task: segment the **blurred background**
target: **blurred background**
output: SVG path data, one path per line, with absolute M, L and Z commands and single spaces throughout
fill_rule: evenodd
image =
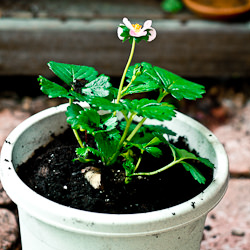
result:
M 37 77 L 40 75 L 55 80 L 47 66 L 47 62 L 52 61 L 93 66 L 100 72 L 110 76 L 113 84 L 118 84 L 129 54 L 130 46 L 128 42 L 122 43 L 115 32 L 123 17 L 129 18 L 132 23 L 141 23 L 151 18 L 158 37 L 151 43 L 142 42 L 136 46 L 135 55 L 132 63 L 145 61 L 168 70 L 190 80 L 205 85 L 207 92 L 203 99 L 196 102 L 183 101 L 179 104 L 179 109 L 209 127 L 223 143 L 229 155 L 231 179 L 227 201 L 210 214 L 204 233 L 203 250 L 224 250 L 228 249 L 239 250 L 250 250 L 250 204 L 248 194 L 250 187 L 250 87 L 250 0 L 107 0 L 0 0 L 0 149 L 9 132 L 22 121 L 31 115 L 50 106 L 54 106 L 64 101 L 48 99 L 40 91 Z M 0 249 L 21 249 L 15 207 L 0 187 Z M 2 220 L 7 216 L 9 220 Z

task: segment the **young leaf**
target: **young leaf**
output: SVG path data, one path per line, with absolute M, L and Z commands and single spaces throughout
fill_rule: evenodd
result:
M 39 80 L 41 88 L 41 90 L 44 94 L 48 95 L 49 98 L 68 98 L 69 96 L 69 92 L 63 87 L 41 76 L 39 76 L 38 80 Z
M 67 84 L 68 84 L 70 87 L 72 83 L 76 81 L 76 79 L 85 79 L 89 82 L 94 80 L 97 77 L 98 73 L 93 67 L 84 66 L 69 64 L 60 63 L 52 61 L 48 63 L 49 68 L 62 80 Z
M 99 156 L 100 154 L 100 152 L 98 150 L 91 147 L 86 147 L 82 148 L 77 148 L 76 150 L 76 154 L 80 157 L 84 158 L 87 157 L 89 152 L 90 152 L 94 155 L 95 155 Z
M 125 171 L 127 177 L 131 176 L 134 172 L 135 166 L 132 161 L 126 160 L 128 161 L 123 162 L 123 163 L 122 165 Z
M 162 154 L 162 152 L 159 148 L 155 147 L 147 147 L 145 148 L 146 152 L 147 152 L 157 158 L 159 158 Z
M 91 147 L 86 147 L 82 148 L 78 148 L 77 147 L 76 152 L 77 156 L 79 157 L 73 160 L 78 160 L 83 163 L 85 163 L 94 161 L 94 159 L 88 158 L 89 153 L 92 153 L 94 155 L 100 156 L 100 155 L 99 151 Z
M 190 164 L 186 162 L 182 162 L 183 167 L 184 165 L 185 170 L 190 172 L 190 173 L 193 177 L 196 180 L 201 184 L 205 184 L 206 180 L 206 178 L 194 167 Z
M 182 78 L 164 69 L 158 67 L 154 67 L 154 69 L 161 81 L 164 87 L 164 91 L 171 93 L 172 96 L 177 99 L 180 100 L 184 98 L 186 99 L 193 100 L 198 99 L 196 98 L 201 98 L 203 93 L 205 93 L 204 86 L 192 82 Z

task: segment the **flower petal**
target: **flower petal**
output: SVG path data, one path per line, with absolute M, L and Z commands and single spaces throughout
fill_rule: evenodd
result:
M 125 17 L 123 19 L 123 24 L 124 22 L 125 26 L 131 30 L 135 30 L 134 29 L 130 21 Z
M 120 35 L 123 33 L 123 29 L 120 27 L 118 27 L 117 32 L 118 37 L 121 41 L 122 40 L 125 38 Z
M 142 30 L 138 32 L 133 31 L 135 30 L 130 30 L 129 34 L 134 37 L 140 37 L 148 35 L 147 34 L 147 32 Z
M 150 33 L 149 37 L 148 42 L 150 42 L 156 38 L 156 30 L 154 28 L 150 28 L 152 29 L 148 32 Z
M 149 29 L 151 28 L 152 24 L 152 20 L 149 20 L 145 21 L 142 29 L 144 30 Z

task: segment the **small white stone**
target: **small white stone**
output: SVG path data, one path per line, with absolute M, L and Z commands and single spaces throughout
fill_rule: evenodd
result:
M 84 175 L 85 178 L 90 184 L 94 189 L 100 189 L 101 185 L 101 175 L 100 170 L 94 167 L 91 167 L 84 169 L 81 171 Z

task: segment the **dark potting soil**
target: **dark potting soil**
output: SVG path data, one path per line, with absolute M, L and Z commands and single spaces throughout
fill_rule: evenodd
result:
M 199 184 L 183 166 L 179 164 L 167 170 L 162 173 L 147 177 L 143 177 L 133 178 L 132 182 L 128 184 L 124 184 L 124 175 L 122 166 L 106 167 L 95 165 L 95 167 L 101 168 L 102 178 L 102 189 L 94 189 L 85 178 L 82 170 L 88 166 L 78 161 L 72 161 L 75 157 L 75 148 L 78 146 L 71 130 L 69 129 L 62 135 L 55 137 L 53 141 L 46 146 L 41 148 L 36 151 L 34 156 L 18 168 L 18 174 L 23 181 L 32 189 L 39 194 L 51 200 L 66 206 L 83 210 L 96 212 L 124 214 L 129 213 L 140 213 L 158 210 L 170 207 L 181 203 L 192 198 L 203 191 L 212 182 L 212 169 L 209 168 L 198 162 L 192 162 L 205 176 L 207 180 L 205 185 Z M 140 166 L 140 171 L 151 171 L 165 165 L 172 160 L 170 148 L 166 148 L 162 157 L 158 159 L 146 154 Z M 179 138 L 176 146 L 182 148 L 186 147 L 184 138 Z M 190 201 L 190 205 L 195 209 L 195 204 Z

